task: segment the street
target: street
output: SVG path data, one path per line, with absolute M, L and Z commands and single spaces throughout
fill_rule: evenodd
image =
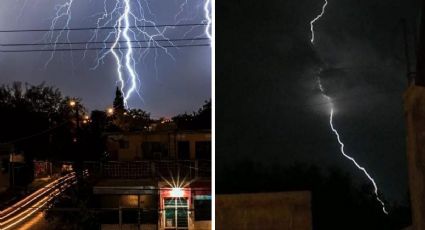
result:
M 41 188 L 19 201 L 4 210 L 0 214 L 0 229 L 4 230 L 9 229 L 34 229 L 35 226 L 40 225 L 43 221 L 43 210 L 49 208 L 50 201 L 51 201 L 56 197 L 62 194 L 67 188 L 76 183 L 76 175 L 74 171 L 53 181 L 47 185 Z

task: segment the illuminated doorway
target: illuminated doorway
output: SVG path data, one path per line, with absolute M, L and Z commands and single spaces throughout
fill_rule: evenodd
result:
M 189 216 L 188 207 L 188 198 L 164 198 L 164 219 L 165 229 L 182 230 L 187 230 L 188 228 L 188 222 Z

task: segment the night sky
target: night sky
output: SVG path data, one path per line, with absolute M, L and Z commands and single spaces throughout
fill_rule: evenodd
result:
M 156 118 L 160 116 L 170 117 L 177 114 L 197 110 L 205 100 L 211 99 L 211 47 L 188 47 L 190 48 L 169 49 L 175 60 L 159 50 L 155 69 L 155 49 L 146 57 L 144 62 L 138 62 L 137 69 L 141 77 L 141 98 L 136 95 L 129 101 L 130 108 L 141 108 L 149 112 Z M 11 53 L 0 53 L 0 67 L 1 71 L 0 84 L 9 84 L 15 81 L 20 81 L 38 84 L 42 82 L 59 88 L 65 95 L 74 96 L 82 98 L 84 105 L 90 110 L 98 109 L 102 110 L 111 105 L 114 97 L 117 77 L 116 66 L 111 56 L 105 59 L 105 63 L 95 70 L 90 70 L 95 64 L 95 51 L 89 51 L 85 59 L 81 58 L 84 52 L 74 51 L 71 58 L 71 52 L 57 52 L 49 65 L 45 69 L 45 64 L 50 56 L 51 52 Z M 19 0 L 2 1 L 0 9 L 0 30 L 29 29 L 45 29 L 50 27 L 51 20 L 55 14 L 55 6 L 66 1 L 48 0 L 39 1 Z M 152 14 L 147 13 L 147 19 L 154 20 L 158 24 L 195 23 L 201 23 L 204 19 L 203 2 L 192 0 L 188 0 L 186 6 L 181 9 L 180 4 L 187 0 L 159 1 L 148 1 Z M 69 28 L 94 27 L 98 16 L 103 10 L 103 1 L 74 0 Z M 33 32 L 29 33 L 1 33 L 0 43 L 33 43 L 40 42 L 46 32 Z M 166 35 L 170 38 L 182 38 L 187 31 L 187 37 L 203 37 L 204 27 L 169 29 Z M 90 31 L 79 32 L 73 30 L 70 35 L 70 40 L 78 42 L 87 41 L 91 35 Z M 58 22 L 58 27 L 64 25 L 64 20 Z M 116 1 L 107 1 L 110 7 Z M 28 48 L 44 48 L 42 47 L 23 47 Z M 69 48 L 66 46 L 58 48 Z
M 283 166 L 297 163 L 314 164 L 325 167 L 336 166 L 351 174 L 357 181 L 367 183 L 368 179 L 340 154 L 338 143 L 329 126 L 329 107 L 318 89 L 316 79 L 319 72 L 327 94 L 334 98 L 335 108 L 334 123 L 346 145 L 345 150 L 371 173 L 388 202 L 406 202 L 407 189 L 406 136 L 402 96 L 407 86 L 401 18 L 406 18 L 410 29 L 410 50 L 413 54 L 413 36 L 419 10 L 417 0 L 372 0 L 364 1 L 342 0 L 330 0 L 324 16 L 315 24 L 316 40 L 313 47 L 310 42 L 310 21 L 320 12 L 324 1 L 301 0 L 269 1 L 265 5 L 260 1 L 216 1 L 217 38 L 216 43 L 216 162 L 217 181 L 223 176 L 224 168 L 248 159 L 267 164 L 279 162 Z

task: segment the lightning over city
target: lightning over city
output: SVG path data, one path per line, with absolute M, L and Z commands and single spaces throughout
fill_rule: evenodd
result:
M 329 124 L 332 131 L 336 137 L 338 142 L 340 146 L 340 151 L 343 156 L 349 160 L 360 170 L 365 174 L 368 179 L 372 184 L 374 188 L 374 193 L 376 197 L 376 200 L 380 203 L 382 207 L 382 211 L 386 214 L 388 214 L 384 203 L 379 196 L 378 191 L 378 187 L 375 181 L 365 168 L 360 165 L 354 158 L 345 153 L 344 148 L 344 144 L 341 139 L 341 137 L 337 129 L 335 128 L 333 120 L 334 116 L 335 106 L 330 96 L 326 94 L 325 88 L 323 86 L 320 76 L 318 76 L 317 81 L 318 87 L 322 95 L 325 99 L 330 107 Z M 314 46 L 315 37 L 314 28 L 314 23 L 318 20 L 324 15 L 326 7 L 328 3 L 326 0 L 324 4 L 323 4 L 321 13 L 314 18 L 310 23 L 311 29 L 311 42 Z
M 150 4 L 147 0 L 140 0 L 136 1 L 122 0 L 111 1 L 103 0 L 103 11 L 93 14 L 91 17 L 96 19 L 95 27 L 91 29 L 91 36 L 82 49 L 84 50 L 82 60 L 86 60 L 88 51 L 96 50 L 95 64 L 90 68 L 95 71 L 100 65 L 104 64 L 107 58 L 111 57 L 115 63 L 116 82 L 123 94 L 125 106 L 129 107 L 129 99 L 136 95 L 143 100 L 140 90 L 142 82 L 141 70 L 138 64 L 145 61 L 148 56 L 154 60 L 153 68 L 158 76 L 157 60 L 161 51 L 171 59 L 175 61 L 174 54 L 168 49 L 172 48 L 177 50 L 181 47 L 194 46 L 205 46 L 212 43 L 211 24 L 211 0 L 205 0 L 200 6 L 197 1 L 196 6 L 205 18 L 197 23 L 192 23 L 195 17 L 189 18 L 185 16 L 188 0 L 183 0 L 179 7 L 173 24 L 157 24 L 156 16 L 152 11 Z M 69 27 L 72 20 L 72 8 L 76 0 L 65 0 L 67 1 L 54 7 L 56 12 L 51 22 L 50 30 L 44 35 L 44 40 L 49 41 L 53 48 L 50 56 L 45 65 L 47 67 L 55 55 L 57 46 L 67 44 L 71 54 L 71 60 L 73 60 L 72 52 L 73 48 L 69 33 L 75 29 Z M 185 32 L 182 38 L 172 38 L 168 36 L 176 29 L 180 29 Z M 204 27 L 202 34 L 196 34 L 190 38 L 185 37 L 197 27 Z M 101 47 L 92 47 L 93 44 L 100 44 Z M 60 42 L 62 38 L 66 43 Z M 205 42 L 199 45 L 199 41 Z M 153 56 L 149 56 L 152 50 Z
M 214 0 L 53 0 L 41 1 L 15 0 L 2 2 L 0 9 L 0 115 L 0 220 L 0 229 L 65 229 L 136 228 L 212 229 L 212 185 L 213 153 L 212 149 L 213 109 L 212 103 L 214 52 Z M 124 141 L 129 154 L 122 152 Z M 122 211 L 123 203 L 131 204 Z M 109 208 L 104 201 L 114 203 Z

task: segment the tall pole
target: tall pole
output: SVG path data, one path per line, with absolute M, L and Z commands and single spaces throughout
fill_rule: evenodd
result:
M 402 18 L 404 19 L 401 19 L 401 22 L 403 30 L 404 44 L 405 57 L 406 65 L 406 74 L 408 82 L 408 85 L 412 85 L 411 84 L 413 80 L 412 77 L 412 73 L 410 70 L 411 66 L 410 59 L 409 51 L 408 38 L 408 32 L 406 19 Z
M 81 179 L 83 174 L 82 172 L 83 170 L 81 166 L 82 166 L 82 163 L 80 157 L 81 157 L 80 148 L 80 141 L 81 143 L 80 136 L 80 126 L 79 107 L 80 106 L 79 103 L 75 100 L 71 100 L 70 102 L 70 106 L 74 109 L 75 109 L 76 128 L 75 132 L 74 145 L 74 151 L 78 152 L 75 154 L 76 158 L 75 166 L 75 170 L 77 174 L 77 178 L 79 181 L 80 177 Z
M 138 230 L 140 230 L 141 224 L 141 214 L 140 199 L 140 194 L 138 194 Z
M 425 40 L 424 42 L 425 36 L 425 0 L 422 0 L 422 6 L 420 22 L 419 29 L 419 40 L 418 38 L 419 43 L 417 45 L 418 52 L 417 63 L 417 72 L 416 76 L 415 83 L 418 86 L 425 86 Z
M 77 102 L 76 107 L 76 117 L 77 131 L 77 140 L 78 138 L 78 133 L 80 128 L 80 124 L 79 111 L 79 107 Z

